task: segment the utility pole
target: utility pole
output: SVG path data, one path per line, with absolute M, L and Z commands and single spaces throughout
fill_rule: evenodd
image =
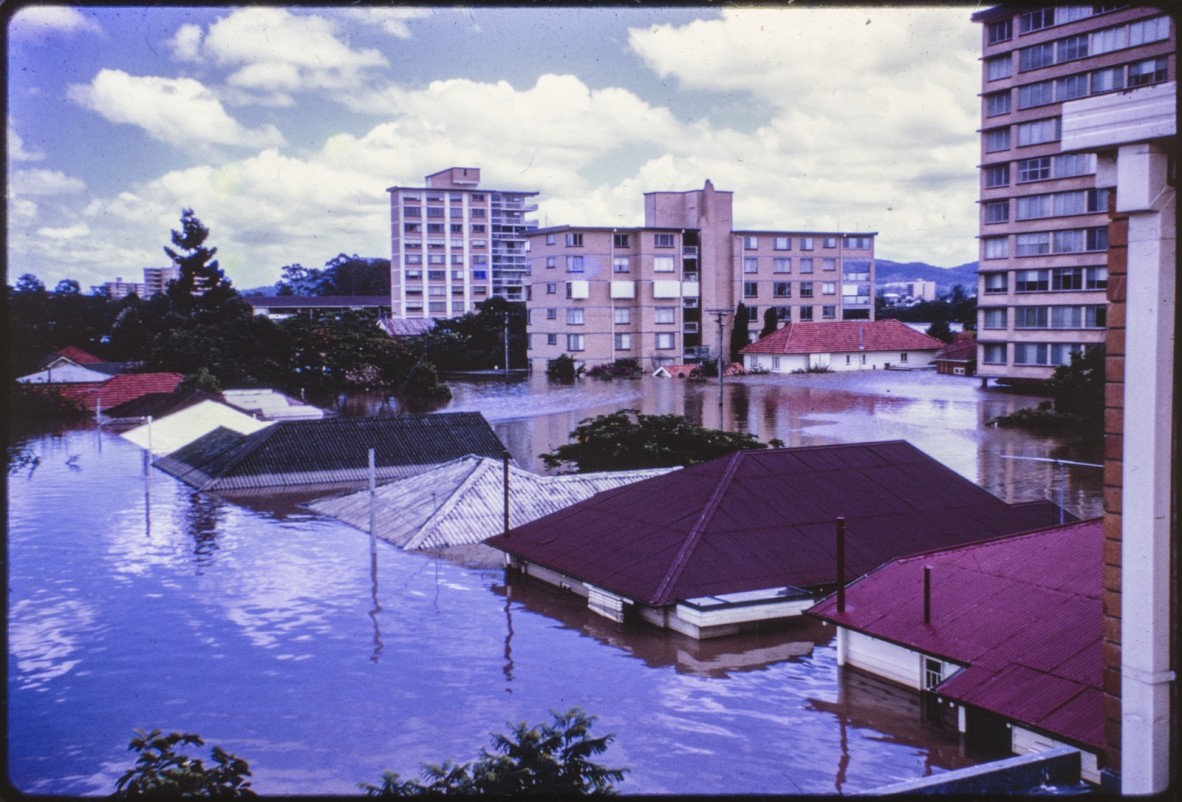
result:
M 506 378 L 508 377 L 509 373 L 509 312 L 505 311 L 503 318 L 504 325 L 503 332 L 505 365 L 504 370 Z
M 718 397 L 719 415 L 719 428 L 725 430 L 725 424 L 722 418 L 723 396 L 723 370 L 724 366 L 723 353 L 724 318 L 731 312 L 728 308 L 712 308 L 706 310 L 708 314 L 715 316 L 718 327 L 718 354 L 717 358 L 718 386 L 719 393 Z

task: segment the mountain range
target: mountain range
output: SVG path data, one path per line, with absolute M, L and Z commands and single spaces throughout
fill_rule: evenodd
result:
M 961 284 L 968 293 L 972 294 L 976 291 L 978 263 L 972 262 L 948 268 L 940 267 L 919 261 L 902 263 L 875 258 L 875 276 L 878 287 L 888 283 L 924 280 L 936 282 L 937 295 L 947 295 L 955 284 Z

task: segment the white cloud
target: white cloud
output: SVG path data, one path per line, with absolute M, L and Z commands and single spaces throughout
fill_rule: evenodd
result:
M 101 33 L 101 28 L 94 20 L 77 9 L 61 6 L 28 6 L 15 12 L 9 24 L 10 34 L 15 38 L 42 41 L 54 34 Z
M 196 62 L 201 60 L 201 48 L 203 33 L 201 26 L 192 23 L 188 23 L 179 27 L 173 37 L 168 44 L 174 55 L 178 60 L 188 62 Z
M 198 145 L 225 145 L 249 147 L 265 147 L 284 143 L 283 137 L 272 124 L 249 130 L 232 118 L 212 92 L 198 81 L 188 78 L 175 79 L 149 76 L 133 76 L 118 70 L 102 69 L 88 85 L 72 85 L 68 95 L 76 102 L 98 113 L 111 122 L 140 126 L 153 138 L 176 146 L 191 147 Z
M 24 142 L 10 122 L 7 127 L 7 145 L 8 149 L 7 156 L 10 161 L 19 162 L 41 161 L 46 158 L 45 153 L 39 149 L 35 148 L 30 149 L 26 148 Z
M 86 188 L 85 182 L 79 179 L 70 177 L 58 171 L 39 169 L 32 170 L 19 170 L 9 174 L 8 192 L 10 197 L 31 196 L 46 196 L 83 193 Z
M 415 8 L 367 7 L 339 9 L 339 13 L 346 19 L 381 29 L 386 33 L 396 38 L 405 39 L 412 36 L 408 22 L 427 17 L 433 13 L 432 9 Z

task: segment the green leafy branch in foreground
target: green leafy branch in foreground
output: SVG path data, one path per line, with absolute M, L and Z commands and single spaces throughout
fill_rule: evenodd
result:
M 509 734 L 493 734 L 492 739 L 493 752 L 483 748 L 481 757 L 470 763 L 456 765 L 449 760 L 437 765 L 424 764 L 421 770 L 422 781 L 401 779 L 397 773 L 385 772 L 380 786 L 360 784 L 360 788 L 370 797 L 399 797 L 447 794 L 460 795 L 610 795 L 615 793 L 614 785 L 623 781 L 627 769 L 610 769 L 592 762 L 590 758 L 603 753 L 615 737 L 610 734 L 596 738 L 589 737 L 594 718 L 577 707 L 562 713 L 551 711 L 554 718 L 552 724 L 540 724 L 531 728 L 523 723 L 512 725 Z
M 257 796 L 249 786 L 251 773 L 246 761 L 215 746 L 211 750 L 214 765 L 206 766 L 200 758 L 195 758 L 176 750 L 178 745 L 203 746 L 205 742 L 196 734 L 174 732 L 164 736 L 157 728 L 148 733 L 138 729 L 129 744 L 129 750 L 139 753 L 135 766 L 124 773 L 116 783 L 115 799 L 167 799 L 193 797 L 228 798 Z

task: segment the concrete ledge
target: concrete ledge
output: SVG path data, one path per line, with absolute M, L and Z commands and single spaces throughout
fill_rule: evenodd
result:
M 1020 794 L 1049 785 L 1077 785 L 1080 781 L 1080 751 L 1069 747 L 1055 749 L 1018 756 L 915 780 L 898 783 L 867 791 L 867 795 L 890 795 L 983 794 L 987 795 Z

